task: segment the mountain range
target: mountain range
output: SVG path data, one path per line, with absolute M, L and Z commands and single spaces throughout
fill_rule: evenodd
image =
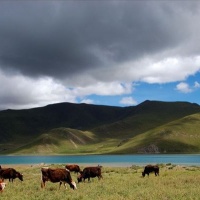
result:
M 123 107 L 84 104 L 62 103 L 54 104 L 36 108 L 19 110 L 6 110 L 0 111 L 0 154 L 13 154 L 18 155 L 22 154 L 43 155 L 70 154 L 123 154 L 170 153 L 200 153 L 200 105 L 188 102 L 171 102 L 151 101 L 147 100 L 137 106 Z

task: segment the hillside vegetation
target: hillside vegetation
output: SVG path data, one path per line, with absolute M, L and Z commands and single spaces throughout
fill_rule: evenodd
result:
M 170 102 L 146 101 L 136 106 L 126 107 L 99 106 L 95 105 L 63 103 L 50 105 L 44 107 L 24 110 L 10 110 L 0 111 L 0 153 L 3 154 L 123 154 L 146 153 L 200 153 L 200 105 L 184 102 Z

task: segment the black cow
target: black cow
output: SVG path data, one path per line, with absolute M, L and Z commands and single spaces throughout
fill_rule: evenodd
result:
M 156 177 L 158 174 L 159 176 L 159 167 L 156 165 L 148 165 L 146 166 L 145 167 L 143 173 L 142 171 L 142 175 L 144 178 L 146 173 L 149 177 L 149 173 L 150 173 L 154 172 Z
M 57 168 L 58 169 L 46 168 L 41 168 L 42 175 L 41 186 L 43 188 L 45 187 L 45 183 L 46 181 L 50 181 L 54 183 L 59 182 L 60 182 L 59 187 L 59 189 L 61 185 L 63 182 L 65 187 L 66 187 L 66 183 L 68 183 L 72 189 L 76 189 L 77 187 L 76 188 L 76 183 L 73 181 L 72 180 L 70 173 L 67 169 Z
M 103 178 L 101 174 L 101 166 L 96 166 L 98 167 L 87 167 L 83 169 L 84 170 L 80 172 L 80 174 L 77 179 L 78 181 L 79 182 L 77 183 L 82 182 L 82 178 L 85 182 L 85 179 L 89 179 L 87 180 L 90 181 L 90 178 L 98 177 L 99 181 L 102 177 Z
M 23 174 L 22 174 L 14 169 L 15 168 L 2 168 L 0 165 L 0 178 L 5 179 L 9 179 L 9 182 L 12 181 L 12 183 L 15 178 L 19 178 L 19 180 L 23 181 Z

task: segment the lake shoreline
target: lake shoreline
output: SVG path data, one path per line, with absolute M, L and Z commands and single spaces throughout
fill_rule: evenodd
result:
M 103 164 L 99 163 L 43 163 L 37 164 L 39 163 L 33 164 L 16 164 L 12 163 L 14 164 L 0 164 L 3 167 L 38 167 L 51 166 L 53 169 L 53 166 L 61 166 L 65 167 L 66 164 L 76 164 L 83 167 L 90 166 L 99 166 L 97 165 L 104 167 L 113 167 L 128 168 L 134 166 L 139 166 L 141 167 L 145 165 L 137 164 L 139 165 L 135 164 L 125 164 L 117 163 L 119 164 L 113 163 L 101 163 Z
M 143 168 L 147 165 L 145 164 L 131 164 L 127 165 L 125 164 L 105 163 L 101 164 L 93 163 L 50 163 L 41 163 L 39 164 L 0 164 L 2 168 L 16 168 L 20 169 L 31 168 L 36 168 L 49 167 L 54 168 L 61 167 L 65 168 L 65 165 L 68 164 L 77 164 L 82 168 L 90 166 L 97 166 L 99 165 L 104 168 L 104 167 L 109 168 L 129 168 L 136 167 Z M 181 168 L 200 167 L 199 165 L 187 165 L 181 164 L 165 163 L 161 163 L 157 165 L 170 166 L 172 166 Z

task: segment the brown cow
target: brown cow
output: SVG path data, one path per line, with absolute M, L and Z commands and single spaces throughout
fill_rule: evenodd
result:
M 5 181 L 4 183 L 2 179 L 0 179 L 0 192 L 4 192 L 3 191 L 6 185 Z
M 75 164 L 71 164 L 71 165 L 68 164 L 64 167 L 67 169 L 71 172 L 73 172 L 77 173 L 77 174 L 81 171 L 79 166 Z
M 149 165 L 145 166 L 143 173 L 142 171 L 142 175 L 144 178 L 146 173 L 149 177 L 149 173 L 154 172 L 156 177 L 158 174 L 159 176 L 159 167 L 156 165 Z
M 1 168 L 0 166 L 0 178 L 5 179 L 9 179 L 9 182 L 12 181 L 12 183 L 15 178 L 19 178 L 19 180 L 23 181 L 23 174 L 22 174 L 14 169 L 15 168 Z
M 77 179 L 79 184 L 80 181 L 81 183 L 83 178 L 85 182 L 85 179 L 89 179 L 87 180 L 90 181 L 90 178 L 98 177 L 99 181 L 102 177 L 103 178 L 101 174 L 101 166 L 96 166 L 98 167 L 87 167 L 83 169 L 84 170 L 80 172 L 80 174 Z
M 47 181 L 51 181 L 53 183 L 60 182 L 59 186 L 59 190 L 61 185 L 63 182 L 65 187 L 66 189 L 66 183 L 68 183 L 72 189 L 76 189 L 77 187 L 76 188 L 76 183 L 73 181 L 72 180 L 70 173 L 67 169 L 59 168 L 54 169 L 50 168 L 46 167 L 48 168 L 42 167 L 44 168 L 41 168 L 42 175 L 41 186 L 43 189 L 45 186 L 45 182 Z

